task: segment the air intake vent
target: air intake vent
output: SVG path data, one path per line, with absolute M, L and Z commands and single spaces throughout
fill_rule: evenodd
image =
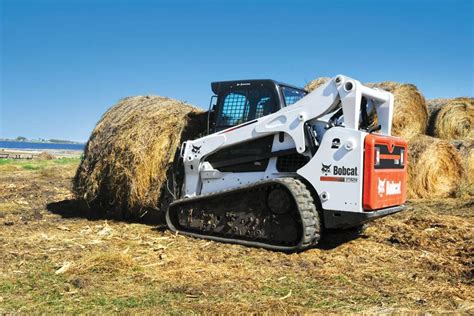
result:
M 294 153 L 296 154 L 292 154 L 278 157 L 276 166 L 278 171 L 281 172 L 294 172 L 304 166 L 310 159 L 309 157 L 300 154 Z

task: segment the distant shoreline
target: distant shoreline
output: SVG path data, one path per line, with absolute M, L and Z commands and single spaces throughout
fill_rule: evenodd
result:
M 31 139 L 24 140 L 8 139 L 4 138 L 0 138 L 0 142 L 11 142 L 26 143 L 30 143 L 49 144 L 69 144 L 80 145 L 84 145 L 87 143 L 85 142 L 68 141 L 66 140 L 62 141 L 40 140 L 34 140 L 36 139 L 29 140 Z
M 0 148 L 4 148 L 3 152 L 8 151 L 19 151 L 28 152 L 32 154 L 39 152 L 47 152 L 59 154 L 65 153 L 68 154 L 71 152 L 77 153 L 81 153 L 84 151 L 86 144 L 60 143 L 42 142 L 10 141 L 0 141 Z

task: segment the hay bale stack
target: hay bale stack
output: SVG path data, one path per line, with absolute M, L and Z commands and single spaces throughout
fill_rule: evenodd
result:
M 410 139 L 408 154 L 408 198 L 442 198 L 455 196 L 459 191 L 464 175 L 464 169 L 460 155 L 456 148 L 447 141 L 423 135 Z
M 428 129 L 428 133 L 429 135 L 445 139 L 460 139 L 467 138 L 474 139 L 474 98 L 460 97 L 461 98 L 447 99 L 438 99 L 430 100 L 428 103 L 430 114 Z
M 394 96 L 394 109 L 392 125 L 392 134 L 408 140 L 418 135 L 425 134 L 428 122 L 428 111 L 425 100 L 423 96 L 416 86 L 409 84 L 404 84 L 386 81 L 388 82 L 374 83 L 365 84 L 370 87 L 382 89 L 392 93 Z M 314 80 L 305 86 L 305 90 L 312 91 L 328 81 L 330 78 L 323 77 Z
M 156 96 L 137 96 L 123 99 L 105 113 L 94 129 L 86 146 L 84 156 L 75 176 L 73 188 L 77 197 L 86 201 L 94 206 L 106 211 L 115 217 L 133 219 L 139 218 L 148 211 L 159 209 L 168 169 L 172 164 L 177 149 L 180 145 L 184 132 L 188 138 L 192 134 L 196 134 L 196 124 L 189 125 L 190 120 L 199 115 L 200 111 L 188 104 L 172 99 Z
M 461 194 L 465 193 L 474 196 L 474 140 L 456 140 L 449 142 L 460 152 L 465 172 L 465 178 L 461 187 Z

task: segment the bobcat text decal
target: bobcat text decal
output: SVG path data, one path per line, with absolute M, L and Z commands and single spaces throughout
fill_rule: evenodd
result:
M 358 180 L 357 176 L 358 176 L 358 167 L 350 167 L 338 166 L 330 164 L 328 165 L 322 164 L 321 172 L 325 175 L 320 177 L 321 182 L 322 181 L 347 182 L 357 182 Z M 351 177 L 340 177 L 342 176 L 353 176 Z M 327 176 L 331 174 L 334 176 Z

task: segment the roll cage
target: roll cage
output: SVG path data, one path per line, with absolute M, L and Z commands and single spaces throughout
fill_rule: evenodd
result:
M 294 103 L 305 96 L 308 92 L 301 88 L 268 79 L 252 80 L 229 81 L 213 82 L 211 85 L 214 95 L 211 100 L 208 123 L 208 133 L 214 133 L 258 118 L 276 112 L 281 109 Z

